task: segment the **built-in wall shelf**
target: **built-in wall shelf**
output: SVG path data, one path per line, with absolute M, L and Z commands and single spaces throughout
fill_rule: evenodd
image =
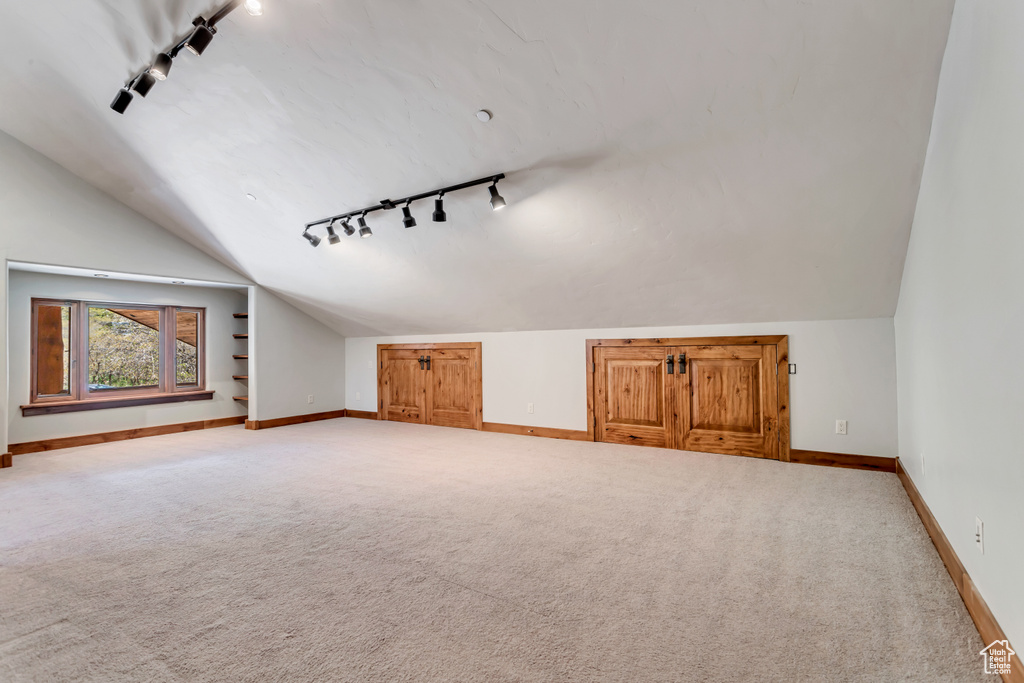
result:
M 248 342 L 249 334 L 248 330 L 244 333 L 236 333 L 232 335 L 235 340 Z M 247 382 L 249 378 L 248 372 L 247 374 L 233 375 L 234 381 Z M 234 354 L 232 359 L 243 361 L 249 361 L 249 355 L 246 353 L 242 354 Z M 248 313 L 234 313 L 233 318 L 241 320 L 246 320 L 246 325 L 248 325 L 247 321 L 248 317 Z M 248 402 L 248 396 L 234 396 L 233 399 L 242 402 Z

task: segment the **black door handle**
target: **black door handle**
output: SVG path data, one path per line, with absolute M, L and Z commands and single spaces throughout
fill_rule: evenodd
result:
M 425 369 L 424 368 L 424 356 L 421 355 L 418 360 L 420 367 L 421 370 Z
M 426 363 L 426 370 L 430 371 L 431 367 L 431 358 L 428 354 L 425 361 Z
M 686 353 L 682 354 L 679 354 L 679 359 L 678 363 L 679 367 L 678 370 L 678 374 L 683 375 L 681 374 L 686 374 Z
M 667 355 L 666 365 L 667 363 L 667 374 L 672 375 L 674 371 L 674 366 L 673 355 Z

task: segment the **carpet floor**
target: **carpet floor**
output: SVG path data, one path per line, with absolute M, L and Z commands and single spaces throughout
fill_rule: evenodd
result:
M 15 468 L 0 472 L 0 681 L 759 681 L 983 681 L 980 637 L 895 475 L 625 446 L 564 441 L 351 419 L 342 419 L 255 432 L 226 428 L 15 457 Z

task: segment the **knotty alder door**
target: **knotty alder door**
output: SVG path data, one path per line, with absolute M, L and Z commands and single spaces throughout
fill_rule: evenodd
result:
M 482 376 L 480 367 L 481 347 L 479 343 L 446 343 L 438 344 L 378 345 L 378 419 L 482 430 Z
M 695 340 L 602 340 L 587 343 L 590 354 L 591 424 L 595 440 L 601 441 L 788 460 L 788 338 L 715 338 Z
M 379 366 L 380 380 L 383 390 L 380 394 L 380 411 L 382 419 L 423 424 L 427 423 L 426 378 L 424 363 L 420 360 L 424 355 L 416 350 L 392 349 L 383 351 Z

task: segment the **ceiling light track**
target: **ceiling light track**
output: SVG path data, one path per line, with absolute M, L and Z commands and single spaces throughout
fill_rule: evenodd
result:
M 416 227 L 416 220 L 411 214 L 410 205 L 416 201 L 435 197 L 435 209 L 432 216 L 434 222 L 445 222 L 447 217 L 443 207 L 443 198 L 445 194 L 482 185 L 489 184 L 491 210 L 498 210 L 506 206 L 505 200 L 498 192 L 497 183 L 506 177 L 504 173 L 500 173 L 475 180 L 397 199 L 384 199 L 375 205 L 325 218 L 305 224 L 302 235 L 314 248 L 320 244 L 321 238 L 311 233 L 310 229 L 326 224 L 330 244 L 337 244 L 341 238 L 336 234 L 335 225 L 339 223 L 346 235 L 352 235 L 355 231 L 349 223 L 349 219 L 358 217 L 359 231 L 360 237 L 365 238 L 372 236 L 372 232 L 365 222 L 366 215 L 373 212 L 390 210 L 402 207 L 403 225 L 407 228 Z
M 217 31 L 216 25 L 237 7 L 243 6 L 251 16 L 260 16 L 263 12 L 261 0 L 233 0 L 225 5 L 208 19 L 198 16 L 193 21 L 193 28 L 173 46 L 157 55 L 152 64 L 146 67 L 127 82 L 111 103 L 110 108 L 122 115 L 133 100 L 133 91 L 145 98 L 156 82 L 164 80 L 168 77 L 173 61 L 183 48 L 198 56 L 202 55 L 213 39 Z

